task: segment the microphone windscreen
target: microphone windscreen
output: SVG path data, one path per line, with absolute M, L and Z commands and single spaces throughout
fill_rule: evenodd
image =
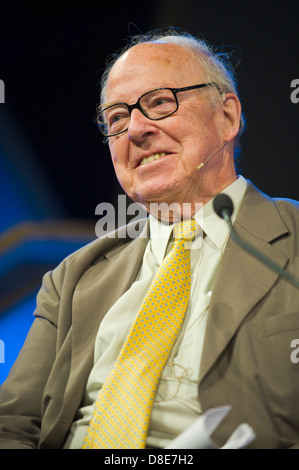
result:
M 221 193 L 216 196 L 215 197 L 213 201 L 213 207 L 216 213 L 219 217 L 223 218 L 223 210 L 224 210 L 229 213 L 230 217 L 232 214 L 234 209 L 233 204 L 233 203 L 230 197 L 225 194 Z

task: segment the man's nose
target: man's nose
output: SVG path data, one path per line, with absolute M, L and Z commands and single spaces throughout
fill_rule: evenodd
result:
M 148 135 L 150 135 L 156 131 L 156 127 L 155 122 L 146 117 L 139 109 L 133 109 L 131 113 L 127 134 L 129 140 L 139 141 L 143 141 Z

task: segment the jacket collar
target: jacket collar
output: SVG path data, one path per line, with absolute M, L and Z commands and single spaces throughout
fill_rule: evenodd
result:
M 261 262 L 246 252 L 229 237 L 217 275 L 209 309 L 203 353 L 200 371 L 200 383 L 226 347 L 245 318 L 260 300 L 266 295 L 278 278 L 278 274 L 272 271 Z M 282 268 L 286 266 L 288 258 L 274 247 L 274 241 L 288 234 L 288 228 L 282 220 L 273 200 L 258 190 L 252 183 L 248 181 L 248 186 L 234 226 L 237 233 L 248 243 L 252 245 L 274 261 Z

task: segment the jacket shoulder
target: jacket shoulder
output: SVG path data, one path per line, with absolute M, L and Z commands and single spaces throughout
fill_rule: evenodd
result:
M 299 202 L 295 200 L 286 198 L 273 198 L 273 201 L 281 217 L 285 223 L 288 227 L 291 233 L 297 232 L 296 233 L 299 238 Z
M 146 226 L 147 218 L 130 223 L 116 230 L 103 235 L 80 248 L 66 257 L 63 261 L 67 264 L 77 263 L 86 259 L 86 263 L 92 263 L 103 257 L 112 257 L 117 252 L 136 239 L 140 238 L 147 238 L 147 233 Z

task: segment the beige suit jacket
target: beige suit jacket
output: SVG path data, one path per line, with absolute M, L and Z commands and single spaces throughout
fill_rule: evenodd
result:
M 87 380 L 93 364 L 93 346 L 100 322 L 108 310 L 133 282 L 140 265 L 147 241 L 146 237 L 134 239 L 106 237 L 95 241 L 68 257 L 52 272 L 45 275 L 37 300 L 36 317 L 25 344 L 6 382 L 0 389 L 0 448 L 61 448 L 84 394 Z M 199 399 L 203 410 L 220 405 L 231 405 L 232 409 L 213 436 L 216 443 L 221 446 L 240 423 L 245 422 L 252 426 L 257 436 L 250 448 L 286 448 L 299 445 L 299 364 L 291 360 L 291 341 L 299 337 L 299 291 L 246 252 L 229 238 L 218 273 L 209 310 L 198 388 Z M 234 227 L 242 237 L 281 266 L 298 275 L 299 271 L 299 205 L 293 201 L 271 199 L 249 184 Z

